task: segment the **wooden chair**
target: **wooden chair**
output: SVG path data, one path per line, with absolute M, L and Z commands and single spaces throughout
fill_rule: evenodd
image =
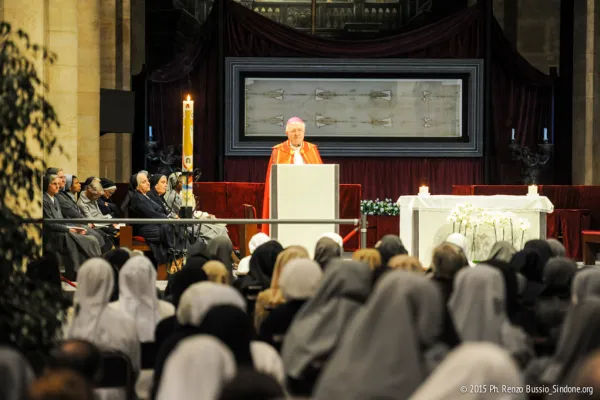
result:
M 240 253 L 243 257 L 251 255 L 248 246 L 248 242 L 255 234 L 259 232 L 258 224 L 245 224 L 240 227 L 239 232 L 239 245 Z M 247 204 L 243 204 L 244 218 L 247 219 L 256 219 L 256 209 L 254 206 Z
M 148 245 L 143 237 L 139 236 L 133 236 L 133 226 L 121 226 L 120 230 L 119 239 L 119 247 L 126 247 L 132 250 L 138 250 L 144 252 L 151 252 L 151 249 Z M 157 267 L 157 280 L 166 280 L 168 275 L 167 270 L 166 264 L 159 264 Z
M 582 231 L 583 253 L 583 259 L 584 265 L 595 265 L 597 253 L 600 249 L 600 231 Z
M 116 351 L 106 351 L 101 353 L 102 361 L 102 375 L 97 386 L 98 389 L 115 388 L 122 388 L 125 392 L 127 400 L 135 400 L 135 376 L 130 359 L 123 353 Z

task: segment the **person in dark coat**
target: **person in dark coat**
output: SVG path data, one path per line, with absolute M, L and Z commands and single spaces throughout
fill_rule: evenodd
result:
M 55 199 L 58 201 L 63 217 L 68 218 L 85 218 L 78 206 L 75 199 L 75 195 L 80 191 L 80 185 L 76 176 L 70 175 L 64 175 L 64 186 L 60 175 L 58 175 L 59 179 L 59 185 L 60 191 L 55 195 Z M 86 229 L 88 234 L 96 238 L 101 246 L 101 252 L 105 253 L 109 251 L 113 248 L 114 242 L 111 235 L 95 228 L 93 224 L 88 224 L 87 226 L 79 224 L 73 224 L 74 226 L 78 226 Z M 63 171 L 60 169 L 59 173 Z
M 169 254 L 174 254 L 179 250 L 178 245 L 179 240 L 176 236 L 173 226 L 166 224 L 135 224 L 133 228 L 134 235 L 143 237 L 149 245 L 158 264 L 164 264 L 168 262 Z M 147 196 L 150 189 L 150 182 L 145 174 L 140 173 L 135 175 L 135 181 L 137 184 L 135 192 L 131 196 L 129 202 L 129 213 L 131 218 L 145 218 L 168 219 L 168 216 L 162 208 Z M 134 178 L 132 177 L 132 183 Z
M 120 210 L 115 204 L 110 201 L 111 196 L 114 194 L 117 189 L 115 183 L 110 180 L 106 178 L 101 178 L 100 182 L 104 190 L 104 194 L 97 200 L 99 208 L 104 215 L 110 215 L 114 218 L 120 218 Z
M 76 272 L 80 265 L 88 258 L 100 256 L 101 252 L 100 245 L 96 238 L 87 234 L 87 229 L 80 227 L 58 223 L 47 223 L 44 228 L 44 244 L 47 251 L 58 253 L 65 256 L 63 260 L 66 269 L 65 276 L 73 281 L 76 277 Z M 43 186 L 46 190 L 43 196 L 43 211 L 45 219 L 63 219 L 63 217 L 58 201 L 55 197 L 59 190 L 59 178 L 55 175 L 45 175 L 43 181 Z

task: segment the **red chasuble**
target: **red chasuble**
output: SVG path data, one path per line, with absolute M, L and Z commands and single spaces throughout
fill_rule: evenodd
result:
M 294 151 L 291 147 L 289 141 L 287 141 L 273 147 L 272 154 L 268 166 L 265 183 L 264 192 L 264 198 L 262 214 L 262 219 L 268 219 L 270 215 L 270 184 L 271 166 L 274 164 L 294 164 Z M 300 150 L 300 154 L 305 164 L 323 164 L 317 146 L 311 143 L 304 141 Z M 262 224 L 261 231 L 269 235 L 269 224 Z

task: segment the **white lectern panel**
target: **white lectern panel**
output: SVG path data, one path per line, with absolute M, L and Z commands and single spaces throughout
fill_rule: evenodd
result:
M 293 219 L 297 220 L 332 219 L 339 219 L 339 166 L 334 164 L 330 165 L 273 165 L 271 170 L 270 205 L 270 218 L 275 219 Z M 320 235 L 327 232 L 339 232 L 338 224 L 274 224 L 270 226 L 271 237 L 278 240 L 285 247 L 292 245 L 303 245 L 313 257 L 316 243 Z

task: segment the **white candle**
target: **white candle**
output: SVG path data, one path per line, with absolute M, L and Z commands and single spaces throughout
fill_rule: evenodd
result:
M 547 128 L 544 128 L 544 141 L 547 141 L 548 139 L 548 137 Z
M 429 187 L 424 185 L 419 188 L 419 195 L 429 195 Z
M 512 128 L 512 133 L 511 140 L 515 140 L 515 130 L 516 129 Z
M 538 190 L 537 185 L 529 185 L 528 188 L 528 195 L 531 196 L 537 196 L 538 194 Z

